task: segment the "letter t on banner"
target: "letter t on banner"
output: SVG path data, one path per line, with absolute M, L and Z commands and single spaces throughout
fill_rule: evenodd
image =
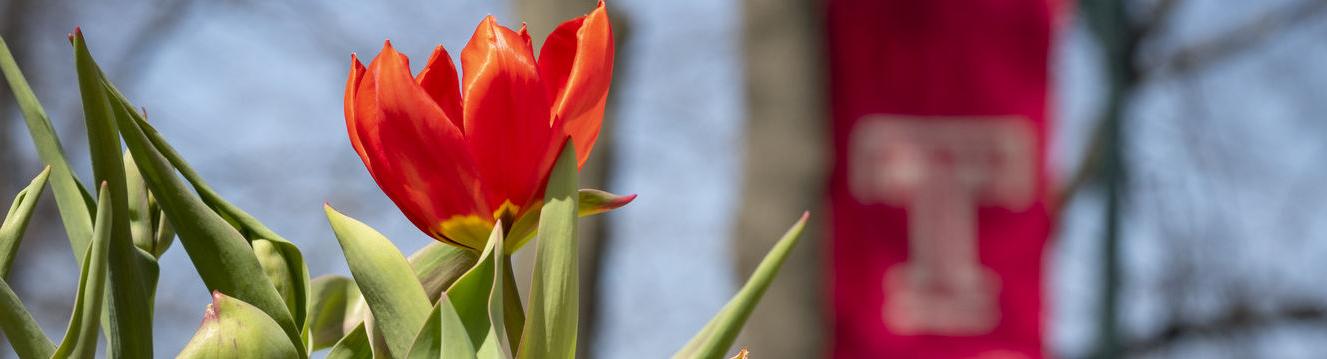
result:
M 914 358 L 1043 358 L 1043 252 L 1050 229 L 1045 169 L 1048 98 L 1048 57 L 1055 6 L 1048 0 L 829 0 L 830 99 L 836 162 L 830 183 L 833 328 L 832 353 L 837 358 L 899 357 Z

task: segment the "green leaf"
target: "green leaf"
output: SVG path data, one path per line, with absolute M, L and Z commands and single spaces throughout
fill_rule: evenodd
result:
M 292 273 L 295 273 L 300 281 L 293 287 L 296 305 L 290 309 L 296 323 L 303 325 L 307 335 L 307 307 L 310 276 L 301 252 L 296 245 L 275 232 L 244 210 L 226 200 L 210 187 L 206 182 L 160 134 L 141 116 L 133 116 L 133 119 L 154 148 L 169 161 L 190 184 L 208 207 L 221 214 L 239 230 L 248 239 L 262 238 L 270 241 L 284 258 Z M 112 87 L 111 93 L 123 103 L 127 105 L 128 101 Z
M 417 336 L 411 350 L 409 358 L 414 359 L 453 358 L 474 358 L 476 354 L 459 316 L 452 305 L 450 300 L 444 296 L 437 302 L 424 327 Z
M 551 173 L 545 193 L 544 205 L 541 210 L 536 249 L 535 269 L 530 295 L 530 304 L 518 358 L 575 358 L 578 325 L 579 279 L 576 234 L 578 198 L 577 159 L 573 145 L 567 141 Z
M 208 289 L 225 293 L 261 309 L 282 326 L 293 343 L 302 343 L 300 326 L 296 325 L 289 308 L 265 273 L 249 244 L 242 235 L 223 218 L 209 207 L 179 180 L 169 162 L 151 145 L 137 121 L 142 116 L 121 98 L 117 103 L 117 121 L 124 139 L 152 193 L 176 230 L 181 243 Z M 107 91 L 113 91 L 109 84 L 105 83 Z M 303 345 L 297 346 L 303 351 Z
M 97 213 L 90 250 L 86 251 L 86 258 L 83 262 L 74 310 L 64 337 L 53 358 L 95 358 L 99 325 L 103 308 L 103 302 L 106 297 L 105 284 L 107 276 L 107 266 L 113 211 L 110 207 L 108 184 L 103 183 L 99 190 Z
M 634 194 L 626 195 L 618 195 L 608 192 L 596 189 L 580 189 L 578 193 L 578 198 L 577 215 L 580 217 L 586 217 L 608 212 L 627 205 L 638 196 Z
M 160 258 L 170 247 L 174 240 L 175 236 L 175 229 L 170 223 L 169 219 L 165 216 L 164 212 L 157 208 L 154 196 L 149 194 L 149 199 L 150 207 L 152 208 L 154 228 L 153 237 L 153 249 L 150 253 L 155 257 Z
M 295 287 L 299 281 L 297 275 L 291 272 L 285 256 L 281 253 L 275 242 L 264 239 L 255 239 L 250 242 L 263 270 L 289 308 L 296 307 Z M 297 305 L 305 305 L 301 303 Z
M 149 194 L 146 183 L 133 160 L 131 152 L 125 151 L 122 157 L 126 180 L 126 195 L 128 203 L 128 220 L 133 243 L 138 248 L 146 252 L 151 253 L 156 257 L 156 245 L 154 233 L 153 216 L 149 202 Z
M 478 261 L 478 255 L 473 251 L 437 242 L 433 242 L 409 256 L 408 260 L 414 270 L 416 277 L 424 288 L 431 302 L 436 302 L 443 292 Z
M 26 125 L 42 162 L 51 167 L 51 187 L 61 219 L 76 260 L 81 262 L 84 257 L 84 252 L 92 235 L 92 211 L 95 206 L 93 199 L 74 174 L 64 154 L 58 137 L 41 104 L 31 89 L 5 42 L 0 37 L 0 69 L 3 73 L 24 117 Z
M 360 296 L 359 289 L 351 279 L 345 277 L 328 275 L 314 278 L 311 283 L 311 296 L 309 326 L 312 343 L 309 350 L 314 351 L 331 346 L 347 334 L 344 324 L 348 316 L 353 310 L 353 299 Z
M 56 349 L 51 340 L 43 334 L 40 327 L 18 297 L 4 280 L 0 278 L 0 326 L 15 352 L 21 358 L 49 358 Z
M 638 196 L 634 194 L 628 195 L 618 195 L 596 189 L 580 189 L 578 195 L 578 207 L 577 216 L 582 217 L 588 217 L 608 212 L 627 205 Z M 543 202 L 536 202 L 533 209 L 515 221 L 507 237 L 507 245 L 504 251 L 508 254 L 514 253 L 525 245 L 530 240 L 534 238 L 535 231 L 540 221 L 540 209 Z
M 147 273 L 145 259 L 134 245 L 127 215 L 112 216 L 109 253 L 111 312 L 114 319 L 111 334 L 111 347 L 115 357 L 150 357 L 152 353 L 152 301 L 155 282 Z M 81 32 L 76 29 L 73 39 L 75 59 L 89 142 L 94 178 L 97 183 L 108 183 L 110 209 L 116 213 L 129 214 L 126 181 L 120 138 L 116 128 L 116 109 L 110 101 L 102 84 L 102 74 L 89 52 Z
M 367 332 L 363 323 L 357 326 L 347 335 L 335 344 L 325 359 L 373 359 L 373 352 Z
M 296 358 L 303 356 L 294 344 L 284 336 L 285 330 L 262 310 L 238 299 L 227 296 L 218 291 L 213 291 L 213 303 L 208 305 L 202 324 L 196 334 L 177 357 L 186 359 L 197 358 Z
M 503 279 L 504 256 L 501 252 L 503 241 L 502 225 L 499 220 L 492 231 L 478 262 L 447 290 L 446 295 L 458 313 L 472 344 L 481 358 L 498 357 L 510 357 L 509 347 L 504 327 L 494 323 L 503 323 Z
M 415 335 L 422 328 L 430 310 L 428 298 L 406 259 L 388 239 L 372 228 L 325 205 L 326 214 L 340 244 L 351 272 L 375 319 L 375 330 L 381 331 L 385 337 L 391 357 L 403 357 L 408 354 Z
M 34 178 L 31 183 L 17 194 L 9 210 L 0 225 L 0 278 L 6 277 L 12 266 L 19 245 L 22 240 L 35 206 L 41 195 L 51 170 L 48 166 Z
M 720 311 L 688 344 L 675 354 L 673 358 L 722 358 L 733 343 L 747 319 L 765 291 L 777 274 L 779 269 L 798 240 L 810 214 L 804 212 L 801 219 L 792 226 L 775 245 L 758 266 L 752 276 L 739 291 Z

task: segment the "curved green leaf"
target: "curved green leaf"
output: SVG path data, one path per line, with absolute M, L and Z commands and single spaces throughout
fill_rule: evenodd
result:
M 431 309 L 427 296 L 406 259 L 388 239 L 372 228 L 325 205 L 326 214 L 340 244 L 351 272 L 376 321 L 375 330 L 381 331 L 385 337 L 389 353 L 394 357 L 403 357 L 409 353 L 414 337 L 422 327 Z
M 353 310 L 353 299 L 361 295 L 358 288 L 351 279 L 340 276 L 327 275 L 314 278 L 311 282 L 311 296 L 309 326 L 312 343 L 309 347 L 311 351 L 322 349 L 333 345 L 348 333 L 343 324 Z
M 117 122 L 127 145 L 151 191 L 175 229 L 181 243 L 209 290 L 220 291 L 261 309 L 283 327 L 293 343 L 302 343 L 300 327 L 295 324 L 291 310 L 268 278 L 249 244 L 242 235 L 223 218 L 200 200 L 194 193 L 179 180 L 170 164 L 149 142 L 135 119 L 141 116 L 128 104 L 120 100 L 117 107 Z
M 447 290 L 446 296 L 455 308 L 470 340 L 480 358 L 499 357 L 510 357 L 509 344 L 504 326 L 496 323 L 503 323 L 503 286 L 502 282 L 504 265 L 502 224 L 499 220 L 492 231 L 478 262 Z
M 296 345 L 286 338 L 284 329 L 261 309 L 242 301 L 214 290 L 212 303 L 208 305 L 202 324 L 196 334 L 177 357 L 186 359 L 201 358 L 234 358 L 238 359 L 257 358 L 298 358 L 302 354 L 297 350 Z
M 43 170 L 26 187 L 17 194 L 9 210 L 0 225 L 0 278 L 6 277 L 12 266 L 19 245 L 22 240 L 36 204 L 40 198 L 51 170 L 49 165 Z
M 103 302 L 106 297 L 105 286 L 109 246 L 113 212 L 110 208 L 108 185 L 103 183 L 99 190 L 97 213 L 90 250 L 86 251 L 86 258 L 83 262 L 74 310 L 64 337 L 53 358 L 94 358 L 96 353 L 98 330 L 103 308 Z
M 436 302 L 443 292 L 478 261 L 478 254 L 473 251 L 435 241 L 427 245 L 409 256 L 408 260 L 414 270 L 416 277 L 424 288 L 431 302 Z
M 518 354 L 519 358 L 575 358 L 578 326 L 579 278 L 576 234 L 578 199 L 577 157 L 573 146 L 569 141 L 564 147 L 550 175 L 540 216 L 534 273 L 530 295 L 529 312 Z
M 247 239 L 260 238 L 270 240 L 283 257 L 290 269 L 301 280 L 292 288 L 296 303 L 302 303 L 291 308 L 294 320 L 307 328 L 307 308 L 310 276 L 301 252 L 296 245 L 275 232 L 247 212 L 221 197 L 145 119 L 140 116 L 134 116 L 133 119 L 154 148 L 166 158 L 192 186 L 206 205 L 224 216 L 237 227 Z M 119 93 L 112 88 L 112 94 L 123 102 L 128 103 Z
M 721 358 L 732 345 L 742 327 L 763 294 L 777 274 L 779 269 L 798 240 L 809 216 L 809 213 L 803 213 L 802 217 L 788 230 L 759 264 L 752 276 L 740 290 L 700 332 L 672 358 Z
M 416 337 L 409 356 L 410 359 L 457 358 L 474 358 L 476 354 L 459 316 L 456 312 L 449 299 L 442 297 L 435 306 L 424 327 Z
M 18 297 L 4 280 L 0 278 L 0 327 L 16 353 L 20 358 L 49 358 L 56 348 L 50 339 L 46 336 Z
M 0 38 L 0 69 L 3 73 L 22 113 L 27 127 L 42 162 L 51 167 L 51 187 L 61 219 L 76 260 L 81 262 L 85 256 L 84 252 L 92 235 L 92 211 L 95 207 L 94 200 L 74 174 L 65 156 L 58 137 L 40 102 L 31 89 L 3 38 Z
M 335 344 L 325 359 L 374 359 L 373 352 L 367 332 L 363 323 L 357 326 L 347 335 Z
M 127 358 L 152 356 L 152 301 L 155 282 L 140 251 L 134 246 L 127 214 L 112 217 L 109 251 L 110 292 L 112 317 L 111 346 L 114 356 Z M 108 183 L 110 208 L 114 213 L 129 214 L 125 169 L 120 138 L 116 126 L 117 110 L 110 100 L 103 85 L 103 75 L 91 55 L 81 32 L 76 29 L 72 40 L 94 176 L 96 183 Z
M 637 194 L 623 195 L 617 195 L 606 191 L 595 189 L 579 189 L 577 196 L 578 199 L 577 212 L 578 217 L 586 217 L 608 212 L 622 207 L 628 204 L 636 198 Z

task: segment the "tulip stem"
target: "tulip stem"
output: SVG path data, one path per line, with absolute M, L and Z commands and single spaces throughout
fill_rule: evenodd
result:
M 503 320 L 512 354 L 518 352 L 525 320 L 525 315 L 518 288 L 512 268 L 512 261 L 510 255 L 504 255 L 503 282 L 503 296 L 504 306 Z

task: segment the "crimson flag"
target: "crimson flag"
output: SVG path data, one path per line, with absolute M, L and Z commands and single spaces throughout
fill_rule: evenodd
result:
M 1043 252 L 1050 230 L 1046 166 L 1048 119 L 1048 57 L 1055 9 L 1050 0 L 831 0 L 827 9 L 834 166 L 830 183 L 831 225 L 832 356 L 839 358 L 1043 358 Z

